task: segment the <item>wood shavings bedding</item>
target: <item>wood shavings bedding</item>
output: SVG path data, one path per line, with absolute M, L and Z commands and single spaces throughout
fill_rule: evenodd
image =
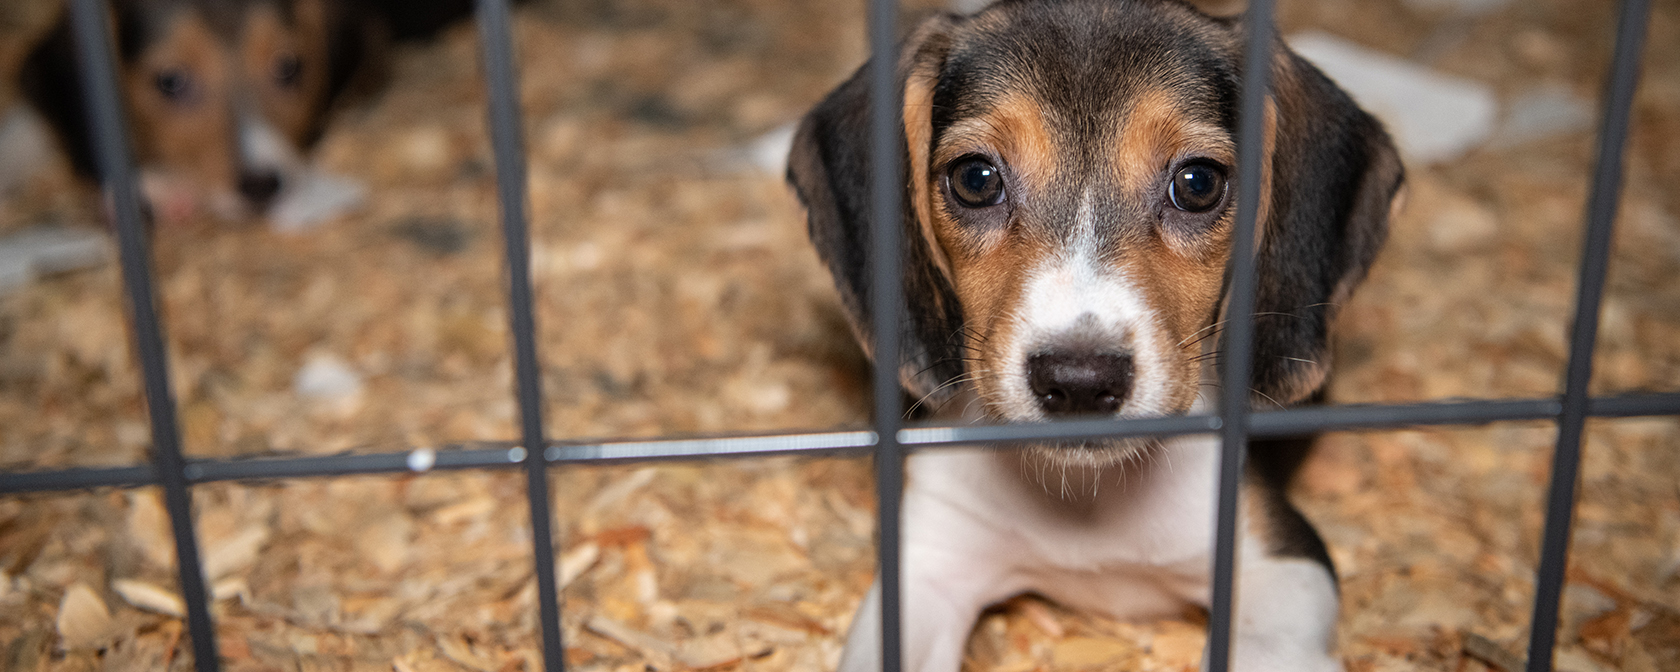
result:
M 547 420 L 552 437 L 647 436 L 676 432 L 834 427 L 866 415 L 866 371 L 780 177 L 740 158 L 760 138 L 792 120 L 864 59 L 861 6 L 786 0 L 620 1 L 535 1 L 518 13 Z M 325 169 L 366 183 L 363 209 L 299 235 L 206 224 L 157 231 L 157 265 L 188 452 L 206 456 L 407 448 L 515 435 L 494 192 L 470 25 L 403 51 L 390 89 L 338 117 L 316 160 Z M 575 669 L 828 670 L 873 568 L 873 493 L 865 460 L 782 460 L 557 469 L 552 480 L 566 602 L 567 659 Z M 482 473 L 210 485 L 194 489 L 200 539 L 213 567 L 219 641 L 226 670 L 535 670 L 538 657 L 525 502 L 517 474 Z M 1341 402 L 1550 395 L 1558 388 L 1591 146 L 1589 131 L 1573 131 L 1411 170 L 1411 198 L 1374 272 L 1342 314 L 1333 397 Z M 1552 428 L 1512 422 L 1488 427 L 1326 436 L 1293 494 L 1327 539 L 1342 575 L 1341 649 L 1353 671 L 1501 669 L 1523 650 Z M 0 670 L 189 669 L 190 657 L 174 607 L 173 547 L 156 491 L 0 498 Z M 1578 672 L 1680 668 L 1680 422 L 1648 419 L 1591 423 L 1558 666 Z M 126 464 L 143 458 L 149 440 L 114 267 L 51 277 L 0 299 L 0 464 L 7 468 Z M 1656 2 L 1597 364 L 1594 392 L 1680 388 L 1680 151 L 1680 4 Z M 1512 98 L 1538 79 L 1592 95 L 1608 54 L 1609 10 L 1526 2 L 1468 20 L 1385 2 L 1321 1 L 1283 7 L 1284 29 L 1323 29 L 1493 87 Z M 1195 670 L 1203 640 L 1199 614 L 1155 623 L 1118 623 L 1023 597 L 993 609 L 974 631 L 967 666 L 976 672 L 1064 669 Z M 97 209 L 59 173 L 36 177 L 0 206 L 0 230 L 96 221 Z M 324 361 L 354 395 L 300 395 L 300 371 Z

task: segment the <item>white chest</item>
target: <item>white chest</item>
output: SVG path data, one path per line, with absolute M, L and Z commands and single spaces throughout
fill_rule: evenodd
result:
M 1022 463 L 1017 452 L 970 449 L 919 453 L 908 460 L 909 484 L 905 502 L 905 551 L 937 567 L 945 579 L 987 589 L 990 599 L 1001 599 L 1023 591 L 1036 591 L 1067 605 L 1098 610 L 1126 619 L 1177 613 L 1185 604 L 1205 601 L 1213 523 L 1213 501 L 1219 443 L 1214 437 L 1183 437 L 1170 440 L 1152 456 L 1124 466 L 1065 470 Z

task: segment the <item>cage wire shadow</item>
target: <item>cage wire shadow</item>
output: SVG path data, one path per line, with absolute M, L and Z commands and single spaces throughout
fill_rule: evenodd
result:
M 103 189 L 115 219 L 123 278 L 140 359 L 153 443 L 152 463 L 114 468 L 0 472 L 0 495 L 105 487 L 161 487 L 170 521 L 196 670 L 219 670 L 215 637 L 191 513 L 190 486 L 219 481 L 266 480 L 444 470 L 515 468 L 525 471 L 536 573 L 544 669 L 554 672 L 565 669 L 547 477 L 549 466 L 731 457 L 875 453 L 879 529 L 878 562 L 882 585 L 883 671 L 900 669 L 899 518 L 904 459 L 910 451 L 956 445 L 994 445 L 1029 440 L 1218 434 L 1222 439 L 1215 545 L 1205 670 L 1228 670 L 1231 652 L 1231 609 L 1234 598 L 1236 493 L 1247 440 L 1326 431 L 1549 420 L 1558 424 L 1530 630 L 1527 672 L 1551 671 L 1585 419 L 1680 414 L 1680 392 L 1591 398 L 1587 392 L 1622 173 L 1622 160 L 1650 0 L 1622 0 L 1601 118 L 1563 393 L 1557 397 L 1378 405 L 1343 405 L 1251 412 L 1248 403 L 1255 277 L 1252 253 L 1260 166 L 1259 127 L 1267 69 L 1248 67 L 1242 89 L 1239 146 L 1240 199 L 1231 272 L 1231 308 L 1219 414 L 1128 420 L 1076 420 L 1027 425 L 981 426 L 904 425 L 897 377 L 901 298 L 895 291 L 872 291 L 874 418 L 870 430 L 744 435 L 626 441 L 549 441 L 545 438 L 529 262 L 525 164 L 507 0 L 476 0 L 503 230 L 520 420 L 520 441 L 471 443 L 376 454 L 189 461 L 183 457 L 133 167 L 119 98 L 103 0 L 71 0 L 70 10 Z M 874 287 L 900 286 L 897 115 L 900 97 L 894 78 L 898 7 L 892 0 L 868 0 L 871 51 Z M 1272 0 L 1252 0 L 1247 11 L 1247 63 L 1268 62 L 1274 32 Z

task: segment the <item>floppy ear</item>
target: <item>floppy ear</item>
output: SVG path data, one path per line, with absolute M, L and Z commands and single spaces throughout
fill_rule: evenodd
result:
M 26 57 L 18 72 L 19 88 L 28 102 L 49 124 L 76 172 L 86 178 L 99 180 L 86 102 L 83 91 L 81 59 L 73 33 L 69 7 L 60 8 L 56 25 L 43 36 Z M 112 0 L 107 3 L 109 25 L 112 31 L 118 68 L 137 59 L 153 28 L 141 3 L 130 0 Z
M 1268 211 L 1257 259 L 1258 286 L 1252 384 L 1257 401 L 1288 404 L 1304 400 L 1324 385 L 1330 365 L 1328 326 L 1368 269 L 1387 234 L 1388 219 L 1403 179 L 1403 169 L 1391 140 L 1378 121 L 1364 111 L 1313 66 L 1280 45 L 1274 63 L 1275 132 L 1270 167 Z
M 75 170 L 86 178 L 98 178 L 86 115 L 78 59 L 67 10 L 63 10 L 54 28 L 46 34 L 25 59 L 19 71 L 19 88 L 33 108 L 48 122 Z
M 949 392 L 940 386 L 962 375 L 964 362 L 960 332 L 963 318 L 943 256 L 931 233 L 924 185 L 931 134 L 929 114 L 933 81 L 948 51 L 950 30 L 961 19 L 942 14 L 924 21 L 902 45 L 898 77 L 905 96 L 898 160 L 907 184 L 902 202 L 904 322 L 901 337 L 900 385 L 911 395 L 936 401 Z M 869 108 L 869 68 L 866 64 L 804 117 L 795 136 L 787 176 L 806 208 L 809 236 L 834 278 L 847 316 L 866 352 L 872 348 L 870 311 L 871 216 Z
M 332 111 L 340 102 L 341 97 L 370 93 L 387 75 L 388 65 L 381 56 L 390 48 L 390 31 L 366 8 L 356 3 L 346 3 L 329 0 L 308 0 L 297 2 L 293 7 L 293 19 L 302 32 L 318 41 L 313 46 L 325 54 L 326 75 L 316 91 L 308 125 L 302 132 L 301 143 L 305 148 L 315 145 L 324 133 Z M 416 3 L 417 10 L 426 8 L 427 3 Z

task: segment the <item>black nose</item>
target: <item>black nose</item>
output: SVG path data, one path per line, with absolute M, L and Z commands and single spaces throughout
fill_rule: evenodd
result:
M 259 207 L 267 205 L 281 189 L 281 179 L 278 172 L 270 170 L 259 170 L 240 173 L 238 186 L 240 193 L 252 204 Z
M 1131 387 L 1134 367 L 1132 358 L 1128 355 L 1081 352 L 1050 352 L 1030 356 L 1027 361 L 1029 384 L 1041 407 L 1050 415 L 1107 414 L 1116 412 L 1127 398 Z

